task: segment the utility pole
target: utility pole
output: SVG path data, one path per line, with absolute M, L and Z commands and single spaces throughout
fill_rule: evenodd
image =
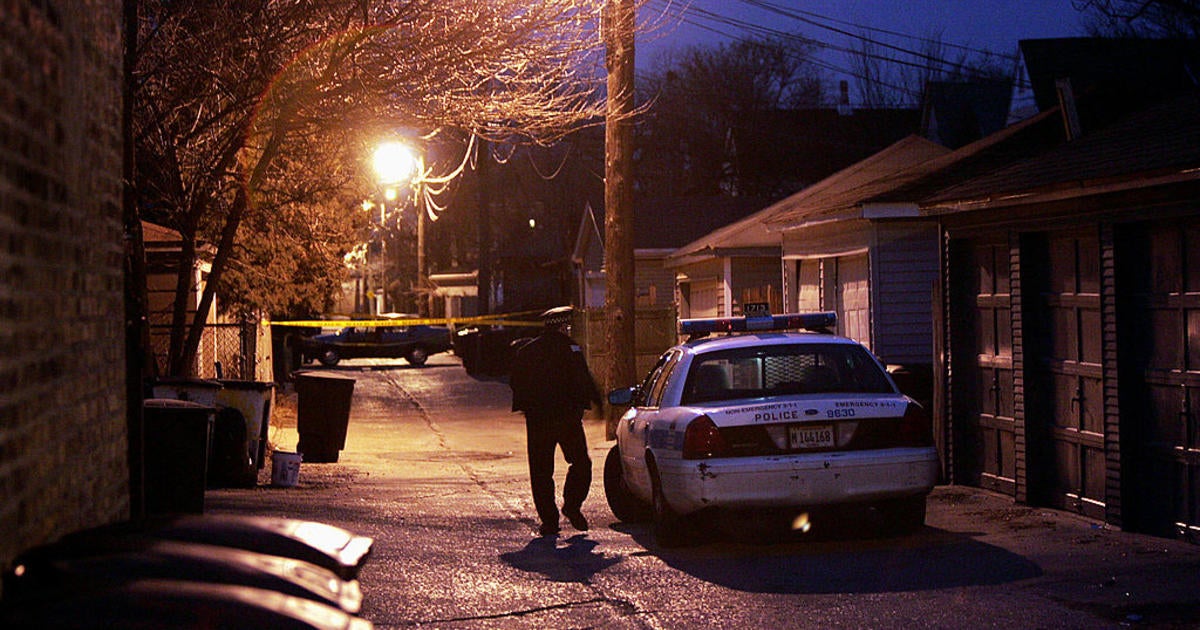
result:
M 605 250 L 606 288 L 605 306 L 607 362 L 604 378 L 606 389 L 629 385 L 636 379 L 635 300 L 633 237 L 633 160 L 634 66 L 635 0 L 607 0 L 604 23 L 606 52 L 607 97 L 605 148 Z M 609 417 L 607 430 L 610 438 L 615 435 L 615 417 Z
M 492 239 L 490 210 L 491 196 L 489 177 L 491 155 L 490 142 L 480 137 L 477 152 L 478 191 L 477 195 L 479 216 L 478 229 L 479 252 L 478 257 L 477 292 L 478 315 L 491 314 L 492 257 L 491 246 Z

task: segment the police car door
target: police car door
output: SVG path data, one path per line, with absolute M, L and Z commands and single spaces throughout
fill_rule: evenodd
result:
M 650 496 L 650 485 L 647 468 L 647 441 L 650 427 L 661 413 L 661 403 L 665 387 L 681 356 L 680 351 L 672 350 L 661 356 L 658 362 L 640 386 L 641 397 L 635 401 L 634 413 L 626 417 L 625 440 L 621 447 L 621 453 L 628 483 L 637 495 L 645 498 Z

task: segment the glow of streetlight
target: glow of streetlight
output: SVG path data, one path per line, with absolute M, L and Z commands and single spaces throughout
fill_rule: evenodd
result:
M 411 180 L 416 174 L 418 161 L 412 149 L 400 142 L 385 142 L 378 146 L 373 155 L 373 167 L 380 183 L 386 185 L 395 184 Z

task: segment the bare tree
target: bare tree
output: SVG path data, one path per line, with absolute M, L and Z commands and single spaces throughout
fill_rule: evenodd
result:
M 885 44 L 865 34 L 856 41 L 850 60 L 861 105 L 868 108 L 918 107 L 926 85 L 932 81 L 958 81 L 1011 79 L 1015 74 L 1016 55 L 1007 56 L 985 51 L 974 51 L 946 44 L 939 33 L 922 38 L 919 50 L 907 50 Z
M 1090 18 L 1089 30 L 1093 35 L 1108 36 L 1197 39 L 1200 35 L 1200 1 L 1194 0 L 1072 0 L 1073 7 Z
M 740 131 L 770 127 L 770 117 L 782 110 L 820 106 L 822 99 L 821 74 L 811 62 L 816 48 L 807 41 L 790 38 L 746 39 L 716 46 L 695 46 L 662 58 L 654 70 L 639 78 L 641 100 L 648 104 L 638 133 L 642 154 L 640 172 L 642 190 L 664 194 L 714 194 L 722 190 L 746 193 L 754 190 L 754 173 L 739 173 L 736 153 L 730 139 Z
M 427 132 L 450 126 L 481 138 L 512 143 L 550 143 L 584 124 L 596 124 L 604 108 L 594 95 L 599 78 L 586 71 L 595 66 L 601 0 L 412 0 L 400 3 L 359 0 L 245 0 L 241 2 L 142 0 L 135 77 L 135 121 L 139 169 L 137 186 L 140 208 L 181 232 L 183 240 L 168 362 L 169 373 L 181 375 L 190 371 L 208 310 L 238 251 L 248 254 L 249 227 L 270 236 L 271 246 L 241 257 L 237 274 L 252 287 L 238 296 L 251 305 L 272 307 L 270 300 L 255 301 L 251 296 L 271 289 L 271 278 L 255 265 L 297 252 L 280 246 L 291 241 L 326 263 L 340 256 L 355 222 L 346 218 L 356 205 L 347 199 L 370 188 L 363 165 L 370 144 L 402 127 Z M 189 326 L 187 298 L 197 239 L 214 247 L 206 289 Z M 279 265 L 270 272 L 293 275 L 273 279 L 282 285 L 300 276 L 301 260 Z

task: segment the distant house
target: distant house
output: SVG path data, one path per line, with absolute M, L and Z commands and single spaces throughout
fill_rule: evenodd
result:
M 730 316 L 739 313 L 746 301 L 766 301 L 775 312 L 828 310 L 839 311 L 842 331 L 870 307 L 865 285 L 851 278 L 854 268 L 865 281 L 866 259 L 873 237 L 870 221 L 853 221 L 853 207 L 874 187 L 896 185 L 890 175 L 950 151 L 913 135 L 777 203 L 679 248 L 668 258 L 681 286 L 707 280 L 708 292 L 717 296 L 691 306 L 690 317 Z M 872 341 L 865 327 L 857 337 L 867 345 Z M 930 263 L 936 270 L 936 256 L 931 256 Z M 690 294 L 703 294 L 692 287 Z
M 918 109 L 900 108 L 851 108 L 846 95 L 845 102 L 835 107 L 769 112 L 745 117 L 742 125 L 731 130 L 730 162 L 729 168 L 733 174 L 754 174 L 757 180 L 755 187 L 725 191 L 732 194 L 757 196 L 772 200 L 809 186 L 919 130 L 922 114 Z
M 740 219 L 762 207 L 765 202 L 761 199 L 714 195 L 707 196 L 672 198 L 635 198 L 633 234 L 634 240 L 636 304 L 641 307 L 666 307 L 674 309 L 678 298 L 676 273 L 667 267 L 667 257 L 690 240 Z M 572 257 L 577 266 L 576 276 L 588 306 L 598 307 L 604 304 L 603 246 L 602 219 L 588 206 L 585 210 L 579 229 L 579 237 Z
M 676 273 L 666 265 L 668 255 L 690 240 L 743 217 L 763 206 L 763 200 L 714 196 L 660 199 L 635 199 L 634 218 L 635 296 L 636 315 L 637 369 L 640 375 L 651 366 L 660 354 L 676 341 L 675 324 L 680 308 L 690 303 L 689 287 L 677 291 Z M 572 259 L 580 303 L 591 309 L 597 322 L 602 320 L 605 297 L 604 250 L 602 222 L 588 205 L 581 220 Z
M 159 363 L 159 370 L 165 370 L 165 359 L 168 353 L 172 314 L 175 302 L 182 237 L 178 231 L 142 220 L 142 227 L 147 269 L 147 297 L 152 349 Z M 194 268 L 190 271 L 186 302 L 187 315 L 189 325 L 202 296 L 210 265 L 202 259 L 198 259 Z M 197 374 L 203 365 L 211 364 L 215 359 L 205 356 L 206 348 L 202 347 L 197 357 Z M 205 320 L 209 324 L 216 323 L 217 302 L 216 298 Z
M 688 143 L 655 145 L 659 140 L 650 135 L 641 139 L 637 160 L 637 190 L 647 198 L 685 198 L 723 195 L 729 197 L 758 197 L 770 202 L 799 190 L 919 130 L 922 112 L 913 108 L 854 108 L 849 104 L 848 85 L 843 81 L 841 101 L 833 106 L 808 108 L 747 111 L 716 133 L 723 146 L 702 156 Z
M 219 299 L 215 298 L 205 318 L 205 326 L 192 370 L 193 375 L 202 378 L 222 377 L 243 380 L 270 381 L 274 380 L 270 329 L 260 321 L 238 321 L 221 312 Z M 165 373 L 168 353 L 182 239 L 180 232 L 142 220 L 143 240 L 146 254 L 148 315 L 152 350 L 161 375 Z M 191 324 L 204 290 L 210 266 L 205 257 L 210 251 L 201 247 L 201 256 L 189 272 L 186 293 L 187 326 Z
M 1009 80 L 996 80 L 974 79 L 970 81 L 931 81 L 926 84 L 922 102 L 920 135 L 950 149 L 957 149 L 1003 129 L 1008 124 L 1012 100 L 1013 83 Z

